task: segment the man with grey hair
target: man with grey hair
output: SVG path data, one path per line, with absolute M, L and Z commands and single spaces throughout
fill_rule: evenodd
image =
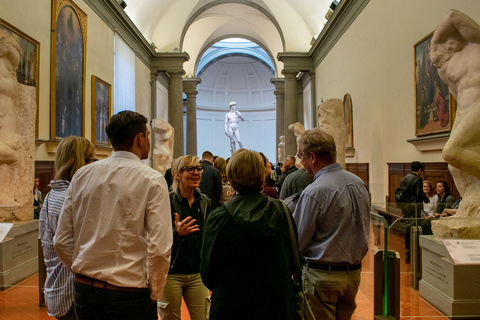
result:
M 230 150 L 232 154 L 236 150 L 235 145 L 235 140 L 238 142 L 239 148 L 243 148 L 243 146 L 240 139 L 240 135 L 238 127 L 239 120 L 244 121 L 244 119 L 240 112 L 236 108 L 236 102 L 231 101 L 229 105 L 230 110 L 225 116 L 225 135 L 229 138 L 230 142 Z
M 302 192 L 293 215 L 298 228 L 298 242 L 300 253 L 304 261 L 303 270 L 305 294 L 316 318 L 329 320 L 342 319 L 350 319 L 356 307 L 355 298 L 360 284 L 361 262 L 368 250 L 369 218 L 369 196 L 367 187 L 362 180 L 353 174 L 344 170 L 340 164 L 336 162 L 336 145 L 333 137 L 321 129 L 307 130 L 298 140 L 298 155 L 306 171 L 314 176 L 314 181 Z

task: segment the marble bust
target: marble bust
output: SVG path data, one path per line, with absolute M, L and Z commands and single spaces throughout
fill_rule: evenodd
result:
M 152 128 L 154 133 L 155 141 L 153 152 L 153 168 L 164 175 L 166 171 L 170 168 L 173 161 L 174 132 L 174 129 L 165 119 L 152 119 Z
M 343 100 L 339 99 L 327 99 L 321 103 L 318 111 L 319 121 L 319 127 L 328 133 L 333 136 L 336 144 L 337 160 L 344 168 L 345 166 L 345 149 L 348 141 L 347 130 L 345 123 Z

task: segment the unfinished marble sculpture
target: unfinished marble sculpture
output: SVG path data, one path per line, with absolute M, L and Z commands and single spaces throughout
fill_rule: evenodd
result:
M 36 103 L 36 95 L 35 88 L 18 83 L 16 73 L 22 51 L 16 40 L 5 31 L 0 29 L 0 186 L 2 186 L 0 194 L 0 222 L 13 222 L 28 221 L 33 219 L 33 203 L 32 182 L 34 178 L 35 125 Z
M 293 131 L 294 134 L 296 138 L 297 145 L 296 150 L 298 150 L 298 141 L 301 135 L 305 132 L 305 128 L 304 127 L 300 122 L 295 122 L 297 123 L 290 124 L 288 127 L 289 130 Z M 300 158 L 296 157 L 295 158 L 295 165 L 298 169 L 302 169 L 304 167 L 302 166 Z
M 278 145 L 278 162 L 283 164 L 285 161 L 285 138 L 284 136 L 280 136 L 279 138 L 280 142 Z
M 170 168 L 173 161 L 174 132 L 174 128 L 166 121 L 162 119 L 152 119 L 152 125 L 153 129 L 155 138 L 155 143 L 153 153 L 153 168 L 164 175 L 166 170 Z
M 344 168 L 345 166 L 345 149 L 348 141 L 347 130 L 344 119 L 344 112 L 343 101 L 340 99 L 328 99 L 321 103 L 319 109 L 319 127 L 324 130 L 328 133 L 333 136 L 336 144 L 337 160 Z
M 480 238 L 480 127 L 478 123 L 480 116 L 480 25 L 461 12 L 451 9 L 437 27 L 434 33 L 431 43 L 431 58 L 438 71 L 441 78 L 448 86 L 451 93 L 457 101 L 457 109 L 453 126 L 448 140 L 441 154 L 448 164 L 456 185 L 463 199 L 455 217 L 432 221 L 432 229 L 435 236 L 443 238 Z M 470 217 L 470 221 L 461 218 Z

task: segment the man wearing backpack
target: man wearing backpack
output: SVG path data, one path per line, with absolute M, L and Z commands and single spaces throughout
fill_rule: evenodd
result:
M 400 187 L 396 191 L 396 197 L 397 203 L 402 203 L 401 208 L 404 217 L 415 218 L 419 218 L 423 207 L 423 202 L 429 202 L 428 198 L 423 191 L 423 180 L 420 175 L 423 170 L 424 172 L 424 165 L 418 161 L 414 161 L 411 165 L 412 172 L 405 176 L 401 181 Z M 410 262 L 410 227 L 407 227 L 405 237 L 405 246 L 406 252 L 405 261 L 408 265 Z

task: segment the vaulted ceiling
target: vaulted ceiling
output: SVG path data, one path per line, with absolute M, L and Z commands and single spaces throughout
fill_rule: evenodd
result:
M 283 70 L 276 58 L 277 52 L 308 52 L 311 47 L 310 42 L 312 38 L 320 33 L 326 21 L 324 17 L 330 5 L 332 0 L 185 0 L 124 0 L 128 3 L 125 11 L 146 39 L 155 43 L 159 52 L 187 52 L 191 59 L 183 65 L 187 74 L 195 74 L 198 61 L 202 55 L 211 45 L 220 40 L 233 37 L 239 37 L 248 39 L 258 44 L 268 53 L 275 64 L 277 70 Z

